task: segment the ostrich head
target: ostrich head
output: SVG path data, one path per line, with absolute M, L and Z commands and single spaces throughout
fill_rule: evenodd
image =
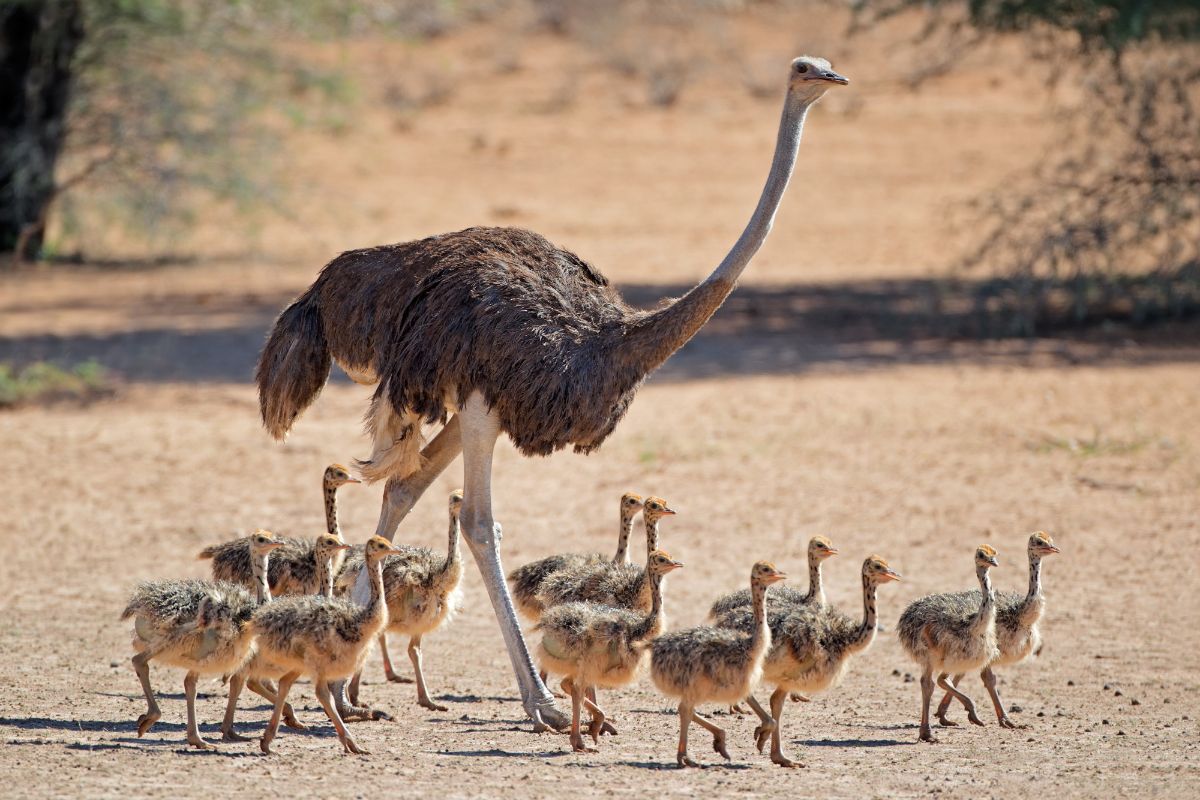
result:
M 459 516 L 463 504 L 464 494 L 462 489 L 456 489 L 450 493 L 448 501 L 448 506 L 450 514 L 456 518 Z
M 787 577 L 786 573 L 778 570 L 771 562 L 765 561 L 759 561 L 753 566 L 751 576 L 752 583 L 763 586 L 767 586 L 785 580 Z
M 326 485 L 336 488 L 349 483 L 362 483 L 361 479 L 353 476 L 345 466 L 338 464 L 331 464 L 326 468 L 323 480 Z
M 873 555 L 864 560 L 862 571 L 864 578 L 876 584 L 901 580 L 901 575 L 893 570 L 883 558 L 877 555 Z
M 633 493 L 625 493 L 621 499 L 621 509 L 622 517 L 627 519 L 632 517 L 643 508 L 643 496 Z
M 996 550 L 985 544 L 979 546 L 975 553 L 975 561 L 978 568 L 987 570 L 986 569 L 999 566 L 996 556 Z
M 643 507 L 643 515 L 647 520 L 652 522 L 657 520 L 664 516 L 674 515 L 676 512 L 668 506 L 666 501 L 660 497 L 650 496 L 645 499 Z
M 792 60 L 788 88 L 789 97 L 793 97 L 807 104 L 815 102 L 823 96 L 831 87 L 848 84 L 849 80 L 831 69 L 830 62 L 820 57 L 802 56 Z
M 350 545 L 344 543 L 335 536 L 331 534 L 323 534 L 317 537 L 314 549 L 317 559 L 322 560 L 327 560 L 333 558 L 336 553 L 350 549 Z
M 1051 536 L 1043 531 L 1039 531 L 1030 535 L 1028 543 L 1028 550 L 1030 554 L 1040 557 L 1059 553 L 1060 549 L 1053 544 Z
M 670 555 L 665 551 L 661 550 L 655 550 L 649 555 L 648 562 L 649 572 L 654 575 L 664 575 L 669 572 L 684 567 L 683 563 L 672 559 Z
M 250 546 L 251 552 L 254 557 L 259 558 L 282 546 L 284 544 L 276 540 L 271 532 L 261 529 L 254 532 L 251 536 Z
M 839 552 L 825 536 L 813 536 L 809 543 L 808 550 L 808 556 L 811 563 L 818 563 L 828 558 L 838 554 Z

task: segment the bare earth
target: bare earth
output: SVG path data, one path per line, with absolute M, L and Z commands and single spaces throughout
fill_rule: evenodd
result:
M 729 730 L 733 764 L 698 772 L 673 769 L 677 718 L 647 681 L 603 696 L 621 731 L 592 756 L 571 754 L 565 736 L 530 734 L 490 607 L 473 567 L 465 574 L 466 608 L 452 626 L 425 639 L 427 674 L 444 714 L 417 708 L 413 686 L 384 684 L 377 655 L 371 657 L 364 698 L 395 713 L 395 723 L 358 723 L 353 732 L 371 757 L 344 756 L 307 683 L 292 694 L 310 733 L 283 732 L 269 758 L 253 742 L 202 755 L 185 748 L 180 673 L 155 669 L 165 717 L 141 740 L 133 723 L 143 707 L 119 610 L 137 579 L 203 575 L 202 546 L 261 527 L 297 536 L 321 531 L 319 480 L 324 465 L 366 454 L 358 423 L 369 390 L 336 379 L 281 447 L 261 432 L 249 373 L 272 315 L 338 250 L 482 223 L 526 225 L 585 255 L 643 303 L 683 289 L 719 260 L 751 209 L 768 161 L 778 108 L 706 73 L 671 111 L 646 108 L 638 86 L 583 63 L 576 103 L 548 114 L 537 107 L 573 57 L 557 39 L 525 41 L 521 71 L 499 74 L 480 59 L 491 41 L 471 30 L 435 44 L 430 62 L 458 53 L 461 94 L 402 128 L 384 107 L 365 110 L 358 126 L 333 143 L 307 134 L 287 144 L 310 190 L 292 220 L 268 222 L 258 251 L 240 256 L 233 235 L 215 229 L 198 251 L 220 259 L 148 269 L 62 269 L 0 278 L 0 359 L 96 357 L 126 377 L 118 398 L 83 408 L 65 406 L 0 413 L 0 482 L 5 520 L 0 578 L 0 790 L 4 797 L 88 796 L 648 796 L 1021 797 L 1194 797 L 1200 774 L 1200 684 L 1192 663 L 1200 649 L 1197 555 L 1200 550 L 1200 351 L 1194 326 L 1141 335 L 1118 328 L 1072 339 L 990 343 L 933 340 L 906 323 L 901 291 L 944 269 L 962 239 L 942 222 L 948 209 L 1028 162 L 1044 129 L 1043 111 L 1008 70 L 964 70 L 911 94 L 891 82 L 895 67 L 869 47 L 834 61 L 856 83 L 812 113 L 795 185 L 770 240 L 726 310 L 644 388 L 625 421 L 599 454 L 522 460 L 505 441 L 498 449 L 495 492 L 507 566 L 563 549 L 611 550 L 618 495 L 627 490 L 664 495 L 681 513 L 663 524 L 663 545 L 688 566 L 668 579 L 666 605 L 672 626 L 696 625 L 717 593 L 742 586 L 753 560 L 769 557 L 803 584 L 806 539 L 824 532 L 844 553 L 828 565 L 831 600 L 859 613 L 858 564 L 877 551 L 905 578 L 881 590 L 882 633 L 837 690 L 785 710 L 786 745 L 807 769 L 784 772 L 753 750 L 754 717 L 714 716 Z M 984 541 L 1000 550 L 999 586 L 1025 586 L 1024 537 L 1046 528 L 1064 551 L 1045 567 L 1048 607 L 1042 657 L 1001 673 L 1001 694 L 1025 729 L 969 728 L 942 731 L 940 746 L 917 744 L 918 687 L 893 631 L 904 604 L 926 593 L 972 586 L 971 548 Z M 461 480 L 456 461 L 401 528 L 398 541 L 444 546 L 444 498 Z M 374 530 L 380 487 L 343 490 L 343 531 L 358 542 Z M 752 30 L 759 54 L 787 61 L 797 37 L 778 26 Z M 215 739 L 224 690 L 216 681 L 204 685 L 202 731 Z M 241 731 L 256 734 L 269 716 L 265 704 L 246 699 Z M 716 765 L 703 732 L 693 728 L 693 755 Z M 965 686 L 986 710 L 984 688 L 972 677 Z M 402 639 L 392 647 L 406 669 Z

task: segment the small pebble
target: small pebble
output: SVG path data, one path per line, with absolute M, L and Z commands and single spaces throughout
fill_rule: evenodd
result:
M 904 676 L 904 682 L 906 683 L 910 683 L 914 681 L 914 677 L 910 674 L 906 673 Z
M 1107 683 L 1106 682 L 1103 686 L 1103 690 L 1108 691 L 1112 690 L 1111 684 Z
M 1102 721 L 1102 725 L 1110 725 L 1110 721 L 1107 719 L 1103 719 Z
M 1123 696 L 1123 693 L 1119 690 L 1115 690 L 1113 695 L 1118 697 Z
M 1119 730 L 1117 733 L 1118 736 L 1126 736 L 1126 734 L 1123 730 Z
M 1043 717 L 1045 716 L 1045 712 L 1041 711 L 1039 711 L 1036 716 L 1039 717 Z
M 893 677 L 894 676 L 901 676 L 902 672 L 898 669 L 894 669 L 892 672 Z
M 1131 705 L 1136 706 L 1142 705 L 1138 699 L 1134 698 L 1132 699 L 1131 700 Z
M 1068 680 L 1067 683 L 1068 686 L 1074 686 L 1075 684 L 1073 680 Z
M 1018 705 L 1014 704 L 1010 706 L 1010 713 L 1019 713 L 1023 712 L 1023 708 Z

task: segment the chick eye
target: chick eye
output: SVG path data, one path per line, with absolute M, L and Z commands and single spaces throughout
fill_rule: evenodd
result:
M 796 69 L 797 73 L 803 74 L 808 71 L 808 66 L 805 64 L 799 64 Z

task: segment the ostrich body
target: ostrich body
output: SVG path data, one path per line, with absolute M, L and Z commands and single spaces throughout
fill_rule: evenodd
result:
M 1001 592 L 996 595 L 996 633 L 999 656 L 981 671 L 981 679 L 990 696 L 1000 726 L 1006 728 L 1020 727 L 1008 717 L 998 693 L 993 667 L 1018 663 L 1041 649 L 1041 637 L 1039 623 L 1046 607 L 1041 585 L 1041 562 L 1043 558 L 1061 552 L 1047 533 L 1039 531 L 1030 535 L 1027 546 L 1029 565 L 1029 585 L 1026 595 L 1010 592 Z M 936 715 L 943 726 L 953 726 L 957 724 L 945 717 L 954 695 L 946 693 L 939 704 Z M 978 591 L 963 593 L 962 602 L 978 604 L 981 598 Z M 962 676 L 961 672 L 953 677 L 952 684 L 957 688 Z
M 363 606 L 341 599 L 321 596 L 285 597 L 260 607 L 252 617 L 250 625 L 257 635 L 259 650 L 264 660 L 287 671 L 281 676 L 274 712 L 259 745 L 263 752 L 270 753 L 270 744 L 276 735 L 288 693 L 294 682 L 303 675 L 311 675 L 317 697 L 332 722 L 346 753 L 365 754 L 350 735 L 332 701 L 328 681 L 348 678 L 360 669 L 370 643 L 387 625 L 387 605 L 383 597 L 382 561 L 386 556 L 399 552 L 383 537 L 372 537 L 365 545 L 366 563 L 370 591 L 367 603 Z
M 432 710 L 445 711 L 446 707 L 434 703 L 429 697 L 424 677 L 421 644 L 423 635 L 432 632 L 452 618 L 461 607 L 460 583 L 462 568 L 459 545 L 462 491 L 454 491 L 449 498 L 449 529 L 447 550 L 444 555 L 423 547 L 402 546 L 397 548 L 399 554 L 386 557 L 382 567 L 384 594 L 388 608 L 388 625 L 379 636 L 388 681 L 403 682 L 394 671 L 385 645 L 387 632 L 409 635 L 408 653 L 414 669 L 418 705 Z M 355 556 L 348 557 L 344 572 L 344 588 L 350 589 L 363 565 Z M 357 706 L 361 672 L 355 674 L 349 688 L 349 702 Z
M 277 663 L 271 662 L 263 652 L 257 650 L 242 669 L 230 676 L 226 711 L 221 725 L 222 739 L 226 741 L 248 741 L 249 738 L 236 733 L 234 726 L 237 700 L 244 685 L 273 705 L 277 702 L 278 690 L 271 682 L 282 678 L 289 670 Z M 333 534 L 323 534 L 315 541 L 315 553 L 317 560 L 320 591 L 317 596 L 332 598 L 332 569 L 334 561 L 350 547 Z M 257 577 L 257 601 L 261 606 L 273 601 L 265 572 Z M 296 719 L 290 703 L 284 702 L 282 711 L 283 724 L 296 730 L 308 729 Z
M 147 710 L 137 721 L 139 738 L 145 734 L 162 715 L 150 683 L 149 666 L 151 660 L 186 670 L 184 682 L 187 710 L 187 742 L 198 749 L 215 749 L 199 733 L 195 712 L 196 682 L 200 676 L 218 676 L 236 673 L 253 654 L 253 635 L 249 621 L 258 603 L 244 587 L 230 582 L 198 580 L 172 580 L 142 583 L 137 586 L 121 616 L 122 620 L 134 618 L 132 662 L 147 701 Z M 256 573 L 265 587 L 268 555 L 280 546 L 268 531 L 258 531 L 249 538 Z
M 755 733 L 760 752 L 769 733 L 772 741 L 771 760 L 783 767 L 801 766 L 783 754 L 781 721 L 786 695 L 791 692 L 813 693 L 828 690 L 840 683 L 848 669 L 851 657 L 866 650 L 873 642 L 877 629 L 876 591 L 879 584 L 901 579 L 880 556 L 870 556 L 864 561 L 862 569 L 863 599 L 863 617 L 859 622 L 834 607 L 813 605 L 768 608 L 767 618 L 772 634 L 772 646 L 764 661 L 762 683 L 775 687 L 770 699 L 770 714 L 766 712 L 751 694 L 747 699 L 763 723 Z M 743 608 L 727 613 L 718 624 L 746 631 L 753 623 L 753 617 Z
M 689 757 L 687 744 L 689 724 L 694 720 L 713 734 L 713 749 L 726 759 L 730 758 L 725 746 L 725 731 L 696 712 L 695 707 L 706 702 L 733 703 L 749 695 L 760 678 L 764 659 L 771 646 L 771 631 L 765 615 L 765 598 L 768 586 L 785 579 L 786 575 L 766 561 L 755 563 L 751 573 L 752 621 L 749 631 L 703 626 L 661 635 L 652 644 L 651 673 L 653 682 L 665 695 L 679 699 L 678 710 L 680 729 L 676 763 L 680 767 L 699 766 Z
M 810 539 L 807 551 L 809 578 L 809 585 L 806 593 L 785 585 L 777 588 L 770 593 L 770 607 L 777 607 L 803 605 L 825 606 L 826 601 L 821 572 L 821 567 L 824 560 L 838 554 L 838 550 L 832 546 L 831 542 L 824 536 L 815 536 Z M 723 596 L 714 602 L 709 612 L 709 620 L 716 622 L 724 615 L 739 608 L 748 607 L 751 601 L 751 592 L 747 589 L 742 589 Z
M 311 287 L 280 315 L 264 348 L 256 373 L 263 423 L 273 438 L 283 439 L 299 414 L 317 397 L 335 360 L 357 381 L 378 384 L 366 420 L 375 448 L 361 468 L 367 480 L 387 480 L 377 534 L 390 539 L 422 493 L 461 451 L 464 463 L 463 532 L 487 587 L 519 685 L 523 706 L 540 730 L 544 718 L 561 729 L 567 722 L 537 675 L 515 613 L 499 555 L 500 531 L 491 504 L 492 457 L 496 440 L 504 432 L 524 455 L 546 455 L 569 445 L 586 454 L 599 446 L 621 420 L 644 378 L 696 334 L 727 297 L 768 234 L 794 168 L 804 121 L 810 108 L 831 86 L 848 83 L 823 59 L 804 57 L 792 61 L 773 161 L 761 198 L 745 230 L 714 272 L 684 296 L 649 312 L 630 308 L 597 269 L 531 231 L 506 228 L 473 228 L 417 241 L 346 252 L 328 264 Z M 422 450 L 419 431 L 422 421 L 444 425 Z M 364 597 L 367 588 L 360 578 L 354 595 Z
M 544 608 L 566 603 L 587 602 L 645 612 L 651 608 L 651 575 L 647 568 L 617 561 L 582 563 L 564 569 L 548 577 L 538 596 Z M 652 496 L 645 499 L 642 513 L 646 530 L 648 555 L 659 548 L 658 526 L 662 517 L 676 514 L 662 498 Z
M 544 609 L 544 605 L 538 596 L 546 580 L 557 572 L 582 565 L 600 563 L 606 560 L 601 553 L 563 553 L 549 556 L 522 566 L 512 571 L 508 576 L 512 597 L 518 612 L 531 622 L 538 622 Z M 620 500 L 620 524 L 617 551 L 611 563 L 628 563 L 628 541 L 635 516 L 643 507 L 643 497 L 627 492 Z
M 982 725 L 975 712 L 973 702 L 947 681 L 948 676 L 984 668 L 999 656 L 996 631 L 996 602 L 988 570 L 998 566 L 995 549 L 982 544 L 975 552 L 976 573 L 980 584 L 980 592 L 972 597 L 969 593 L 953 593 L 932 595 L 919 599 L 908 606 L 900 617 L 897 634 L 904 649 L 923 669 L 921 680 L 922 710 L 919 737 L 921 741 L 935 743 L 929 724 L 929 711 L 935 679 L 938 686 L 962 702 L 972 723 Z
M 320 559 L 315 555 L 315 541 L 306 539 L 285 537 L 275 537 L 281 546 L 270 558 L 269 587 L 274 596 L 316 594 L 325 587 Z M 199 554 L 200 559 L 212 559 L 212 572 L 214 580 L 223 580 L 238 583 L 253 591 L 257 589 L 252 570 L 252 559 L 250 553 L 250 537 L 244 537 L 205 548 Z M 341 486 L 352 483 L 361 483 L 360 479 L 351 475 L 346 467 L 333 463 L 325 471 L 323 478 L 323 494 L 327 532 L 343 541 L 337 517 L 336 493 Z M 339 566 L 335 559 L 334 570 Z
M 543 670 L 563 676 L 562 687 L 572 698 L 571 743 L 575 751 L 588 751 L 580 732 L 581 709 L 586 703 L 592 716 L 589 733 L 597 744 L 606 716 L 593 700 L 585 697 L 591 688 L 618 688 L 634 680 L 650 642 L 661 633 L 664 626 L 662 606 L 662 580 L 667 573 L 684 566 L 659 549 L 649 553 L 646 570 L 650 576 L 652 600 L 650 611 L 643 613 L 591 603 L 570 603 L 552 607 L 545 612 L 535 629 L 542 632 L 537 654 Z

